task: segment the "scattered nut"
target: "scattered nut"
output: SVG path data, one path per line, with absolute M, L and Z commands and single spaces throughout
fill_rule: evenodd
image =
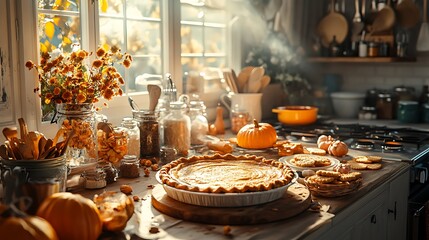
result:
M 150 170 L 148 168 L 144 168 L 144 177 L 149 177 L 150 173 Z
M 230 226 L 228 225 L 227 225 L 223 227 L 223 234 L 227 236 L 231 235 L 231 230 L 232 230 Z
M 131 186 L 129 185 L 124 185 L 126 184 L 120 186 L 120 191 L 125 194 L 128 195 L 130 195 L 131 194 L 133 190 Z
M 152 164 L 151 167 L 152 171 L 156 171 L 159 170 L 159 165 L 157 164 Z
M 158 227 L 152 227 L 149 229 L 149 233 L 153 234 L 158 233 L 159 233 L 159 231 Z
M 143 159 L 140 161 L 142 166 L 150 167 L 152 165 L 152 161 L 149 159 Z
M 134 194 L 133 199 L 136 203 L 137 202 L 141 199 L 137 196 L 135 195 Z

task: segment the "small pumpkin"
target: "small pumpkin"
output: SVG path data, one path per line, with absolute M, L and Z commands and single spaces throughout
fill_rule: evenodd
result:
M 44 200 L 37 211 L 37 216 L 44 218 L 53 226 L 58 236 L 61 240 L 86 239 L 88 240 L 97 239 L 101 233 L 102 229 L 102 223 L 99 211 L 96 205 L 93 201 L 78 194 L 74 194 L 69 192 L 58 192 L 60 193 L 55 193 Z
M 19 210 L 13 205 L 8 206 L 4 205 L 0 205 L 1 212 L 0 215 L 0 238 L 4 240 L 20 239 L 33 240 L 57 240 L 58 237 L 54 229 L 49 222 L 42 218 L 35 216 L 29 216 Z
M 321 135 L 321 137 L 320 135 L 317 141 L 318 148 L 325 150 L 327 153 L 328 151 L 328 149 L 331 144 L 334 140 L 332 137 L 332 136 Z
M 245 148 L 252 149 L 260 149 L 272 147 L 276 143 L 277 139 L 277 135 L 276 131 L 273 126 L 267 123 L 260 123 L 259 124 L 257 120 L 253 120 L 253 124 L 248 124 L 241 128 L 237 135 L 237 142 L 238 146 Z
M 339 140 L 337 140 L 332 143 L 331 144 L 328 149 L 328 152 L 332 155 L 337 157 L 341 157 L 347 154 L 348 152 L 348 145 L 343 142 Z
M 134 212 L 134 204 L 133 200 L 122 192 L 108 191 L 98 195 L 94 195 L 94 202 L 97 206 L 100 212 L 101 217 L 103 222 L 103 229 L 109 231 L 122 231 L 126 226 L 128 221 L 132 216 Z

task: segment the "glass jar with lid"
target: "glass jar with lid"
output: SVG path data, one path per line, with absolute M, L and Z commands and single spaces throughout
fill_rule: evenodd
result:
M 121 162 L 120 168 L 119 173 L 120 171 L 120 176 L 124 178 L 136 178 L 140 176 L 139 167 L 139 159 L 134 155 L 125 155 Z
M 140 137 L 140 158 L 155 157 L 159 157 L 160 143 L 159 124 L 158 120 L 158 116 L 157 112 L 153 111 L 145 110 L 141 110 L 139 111 L 133 111 L 133 118 L 138 122 Z
M 116 167 L 118 167 L 119 163 L 123 156 L 127 154 L 128 150 L 128 136 L 127 129 L 121 127 L 117 127 L 111 128 L 104 129 L 100 129 L 97 131 L 98 145 L 98 153 L 99 159 L 110 162 Z
M 196 145 L 203 144 L 203 142 L 202 138 L 207 135 L 208 129 L 208 121 L 204 114 L 205 107 L 204 102 L 200 100 L 195 100 L 197 101 L 190 101 L 189 106 L 189 112 L 188 114 L 190 118 L 191 122 L 191 143 L 192 145 Z
M 393 119 L 394 117 L 394 103 L 392 94 L 387 92 L 379 92 L 377 96 L 376 106 L 377 114 L 378 119 Z
M 177 101 L 170 103 L 170 111 L 168 115 L 163 119 L 163 132 L 164 146 L 171 147 L 175 149 L 179 155 L 187 155 L 190 148 L 191 142 L 191 121 L 189 116 L 185 112 L 186 108 L 186 104 L 182 102 Z
M 140 156 L 140 130 L 138 124 L 138 122 L 131 117 L 124 117 L 121 123 L 121 126 L 126 129 L 127 129 L 128 137 L 128 148 L 127 155 L 133 155 Z
M 106 187 L 107 182 L 106 181 L 106 175 L 104 171 L 100 169 L 96 168 L 95 170 L 86 171 L 81 175 L 84 180 L 84 187 L 87 189 L 100 189 Z
M 249 120 L 249 113 L 246 111 L 239 108 L 238 104 L 236 104 L 231 110 L 231 131 L 234 133 L 238 133 L 240 129 L 244 126 L 248 124 Z
M 97 169 L 100 169 L 104 171 L 105 175 L 105 179 L 107 184 L 109 184 L 117 181 L 118 175 L 118 170 L 115 168 L 113 166 L 110 162 L 104 161 L 99 161 L 97 164 Z

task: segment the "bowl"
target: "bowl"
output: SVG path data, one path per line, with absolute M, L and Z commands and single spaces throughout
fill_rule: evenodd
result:
M 307 125 L 316 122 L 317 118 L 318 108 L 311 106 L 281 106 L 283 107 L 279 107 L 272 109 L 272 113 L 273 112 L 278 114 L 278 120 L 282 123 L 289 125 Z
M 342 118 L 357 118 L 361 107 L 364 103 L 365 98 L 365 94 L 363 93 L 351 92 L 333 92 L 335 93 L 331 93 L 332 105 L 333 103 L 334 111 L 336 116 Z

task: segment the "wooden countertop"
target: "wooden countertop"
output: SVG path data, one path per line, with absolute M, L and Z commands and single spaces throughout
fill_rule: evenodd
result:
M 152 171 L 149 177 L 143 177 L 143 172 L 141 168 L 141 177 L 134 179 L 121 179 L 103 189 L 95 190 L 78 189 L 73 191 L 89 198 L 104 191 L 119 191 L 120 184 L 130 184 L 133 188 L 133 195 L 139 196 L 141 201 L 135 203 L 136 209 L 135 214 L 129 221 L 126 229 L 120 234 L 113 236 L 114 239 L 122 237 L 131 233 L 146 239 L 247 239 L 288 239 L 303 238 L 329 222 L 337 214 L 344 210 L 358 199 L 393 179 L 400 174 L 408 170 L 409 164 L 404 162 L 392 161 L 384 161 L 382 169 L 374 171 L 368 170 L 362 171 L 364 180 L 361 188 L 355 193 L 340 197 L 334 198 L 319 198 L 313 197 L 313 200 L 320 202 L 323 205 L 330 207 L 328 212 L 316 212 L 308 210 L 292 218 L 271 223 L 254 225 L 238 226 L 230 226 L 231 230 L 230 235 L 224 235 L 224 226 L 189 222 L 173 218 L 159 212 L 151 204 L 151 189 L 158 184 L 155 179 L 155 172 Z M 276 154 L 264 152 L 256 151 L 247 153 L 274 158 L 280 158 Z M 149 234 L 149 227 L 157 224 L 162 231 L 157 234 Z M 111 235 L 107 235 L 104 239 L 113 239 Z M 243 154 L 239 149 L 237 154 Z

